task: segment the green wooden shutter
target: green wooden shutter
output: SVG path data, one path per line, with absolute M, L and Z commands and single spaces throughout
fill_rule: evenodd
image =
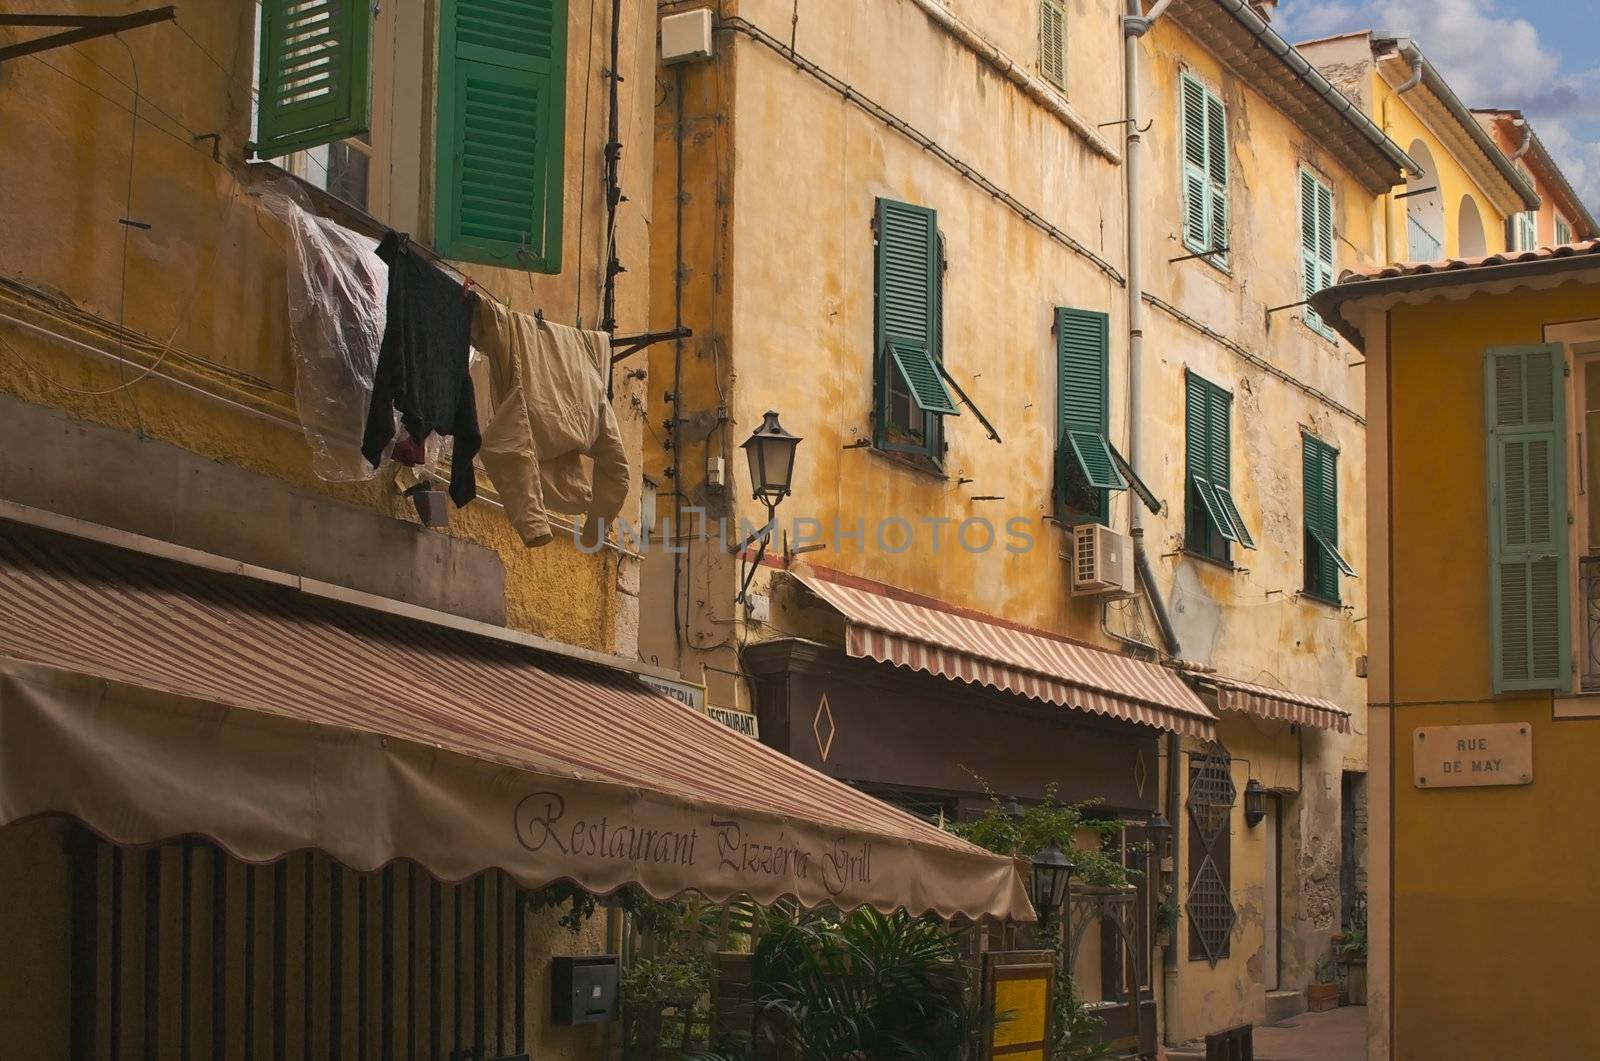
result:
M 1305 299 L 1332 285 L 1334 279 L 1335 241 L 1332 189 L 1308 171 L 1301 169 L 1300 174 L 1300 189 L 1302 292 Z M 1308 305 L 1303 307 L 1302 318 L 1309 327 L 1330 338 L 1334 337 L 1332 331 L 1314 310 Z
M 1182 125 L 1184 237 L 1185 244 L 1191 251 L 1200 252 L 1211 249 L 1210 206 L 1207 123 L 1207 92 L 1201 83 L 1188 75 L 1181 77 L 1181 115 Z
M 450 257 L 542 272 L 561 271 L 564 124 L 567 11 L 566 0 L 444 0 L 440 37 L 435 238 L 439 251 Z
M 1229 237 L 1228 181 L 1229 155 L 1226 127 L 1225 109 L 1220 99 L 1208 92 L 1206 100 L 1206 130 L 1209 209 L 1207 244 L 1213 248 L 1227 248 Z M 1218 261 L 1226 262 L 1227 254 L 1218 255 Z
M 875 333 L 877 351 L 874 380 L 878 447 L 938 457 L 941 446 L 940 416 L 959 413 L 936 363 L 942 358 L 941 253 L 936 210 L 884 198 L 876 200 Z M 892 442 L 883 433 L 888 422 L 891 374 L 898 375 L 924 418 L 921 445 Z
M 1094 517 L 1104 520 L 1107 509 L 1106 489 L 1120 489 L 1127 486 L 1109 453 L 1108 437 L 1109 373 L 1109 316 L 1102 312 L 1059 307 L 1054 311 L 1057 348 L 1057 434 L 1055 454 L 1056 498 L 1067 502 L 1075 462 L 1092 488 L 1100 491 Z
M 372 9 L 368 0 L 261 0 L 256 154 L 269 159 L 368 131 L 371 97 L 370 52 Z
M 1488 416 L 1488 477 L 1491 559 L 1491 631 L 1495 691 L 1565 689 L 1571 682 L 1569 605 L 1568 510 L 1564 436 L 1564 361 L 1559 344 L 1489 350 L 1486 356 L 1486 409 Z
M 1052 84 L 1059 88 L 1065 88 L 1066 44 L 1066 15 L 1062 0 L 1040 0 L 1039 63 L 1041 75 Z
M 1339 573 L 1354 574 L 1338 551 L 1339 524 L 1337 478 L 1337 451 L 1322 441 L 1303 435 L 1303 463 L 1305 591 L 1331 603 L 1339 601 Z

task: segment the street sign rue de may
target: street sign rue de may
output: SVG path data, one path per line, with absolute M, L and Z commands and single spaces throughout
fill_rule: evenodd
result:
M 1533 756 L 1531 728 L 1525 723 L 1419 727 L 1414 732 L 1413 751 L 1415 784 L 1419 788 L 1433 788 L 1526 785 L 1533 781 Z

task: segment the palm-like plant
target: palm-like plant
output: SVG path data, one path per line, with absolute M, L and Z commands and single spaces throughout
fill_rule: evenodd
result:
M 935 920 L 910 917 L 903 910 L 887 916 L 866 907 L 843 917 L 809 914 L 771 916 L 755 952 L 758 1043 L 796 1061 L 889 1061 L 915 1058 L 930 1061 L 955 1061 L 977 1037 L 984 1023 L 973 999 L 959 937 Z

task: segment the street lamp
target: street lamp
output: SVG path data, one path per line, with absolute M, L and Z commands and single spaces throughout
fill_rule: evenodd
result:
M 791 492 L 795 452 L 802 439 L 785 431 L 779 422 L 777 412 L 769 410 L 764 415 L 763 421 L 742 444 L 748 459 L 753 499 L 761 501 L 767 506 L 770 515 L 780 501 Z
M 1070 882 L 1075 866 L 1053 841 L 1033 856 L 1032 865 L 1033 899 L 1043 918 L 1047 911 L 1054 911 L 1062 908 L 1066 900 Z
M 745 603 L 753 577 L 763 558 L 774 524 L 776 507 L 791 491 L 796 448 L 802 439 L 785 431 L 779 422 L 777 411 L 768 410 L 764 415 L 763 421 L 741 445 L 747 455 L 753 499 L 766 505 L 767 518 L 763 526 L 738 545 L 734 550 L 741 558 L 745 549 L 758 538 L 760 542 L 756 557 L 744 573 L 735 603 Z

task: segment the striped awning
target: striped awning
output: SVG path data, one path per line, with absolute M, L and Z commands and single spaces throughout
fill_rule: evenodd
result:
M 716 902 L 744 894 L 765 905 L 789 896 L 805 903 L 1032 921 L 1034 916 L 1016 865 L 839 782 L 653 691 L 624 671 L 329 599 L 289 575 L 231 575 L 0 521 L 0 825 L 47 813 L 71 816 L 117 845 L 147 845 L 185 836 L 205 837 L 244 862 L 263 863 L 314 848 L 361 872 L 404 858 L 449 883 L 499 868 L 527 888 L 566 878 L 601 896 L 633 883 L 660 899 L 692 890 Z
M 1261 717 L 1346 733 L 1351 731 L 1351 714 L 1330 700 L 1248 682 L 1214 673 L 1188 672 L 1189 676 L 1198 684 L 1215 692 L 1219 709 L 1248 713 Z
M 880 592 L 807 573 L 796 576 L 810 590 L 846 619 L 846 652 L 851 656 L 902 666 L 959 681 L 978 684 L 1066 707 L 1165 730 L 1211 738 L 1216 716 L 1172 669 L 991 618 L 899 599 Z

